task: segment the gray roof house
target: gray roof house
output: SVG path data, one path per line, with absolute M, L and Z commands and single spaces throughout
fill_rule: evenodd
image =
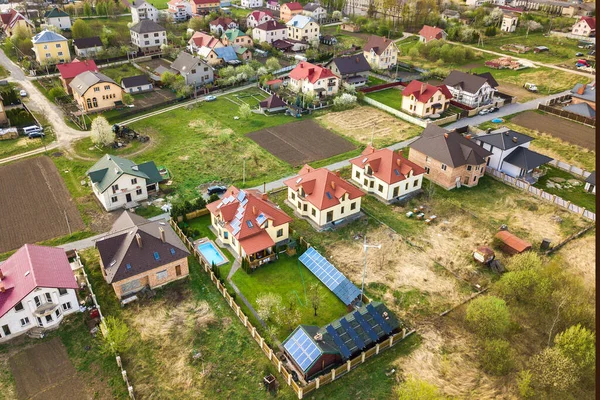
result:
M 153 192 L 158 190 L 158 185 L 163 179 L 156 166 L 153 161 L 137 164 L 127 159 L 112 155 L 106 154 L 91 167 L 86 173 L 90 180 L 93 191 L 97 198 L 107 211 L 111 211 L 116 209 L 135 206 L 142 201 L 147 200 L 149 192 Z
M 572 104 L 567 106 L 563 108 L 564 111 L 568 111 L 575 114 L 588 118 L 593 119 L 595 119 L 595 110 L 587 103 L 580 103 L 576 104 Z
M 596 100 L 595 83 L 589 84 L 585 84 L 577 83 L 571 91 L 571 95 L 573 98 L 588 102 L 595 104 Z
M 106 282 L 112 285 L 119 299 L 129 298 L 145 287 L 155 288 L 185 277 L 189 274 L 187 259 L 190 253 L 169 224 L 162 221 L 151 221 L 125 210 L 117 219 L 106 236 L 96 241 L 95 245 L 100 255 L 101 268 Z
M 142 19 L 130 28 L 131 43 L 137 47 L 139 51 L 146 53 L 159 52 L 162 45 L 167 43 L 166 29 L 152 20 L 146 19 Z
M 479 75 L 475 74 L 470 74 L 454 69 L 442 83 L 447 86 L 454 99 L 460 103 L 470 107 L 475 108 L 492 103 L 498 84 L 492 76 L 493 75 L 487 73 Z
M 72 90 L 77 93 L 81 96 L 92 86 L 98 83 L 105 82 L 112 83 L 116 85 L 117 83 L 113 80 L 107 76 L 99 72 L 89 71 L 85 71 L 74 78 L 69 84 Z
M 523 179 L 531 183 L 535 183 L 538 179 L 532 174 L 533 170 L 551 161 L 551 158 L 536 152 L 529 149 L 530 142 L 533 141 L 533 137 L 505 128 L 500 128 L 489 133 L 476 136 L 472 140 L 481 147 L 491 152 L 492 156 L 488 159 L 487 166 L 513 177 Z
M 362 54 L 333 58 L 330 62 L 325 65 L 327 68 L 331 69 L 334 74 L 340 76 L 345 83 L 357 86 L 365 84 L 368 80 L 368 73 L 372 70 L 363 53 Z
M 148 76 L 144 74 L 134 76 L 122 78 L 121 82 L 121 86 L 125 92 L 132 94 L 145 92 L 153 90 L 153 85 Z
M 94 37 L 74 39 L 73 42 L 73 47 L 77 56 L 82 57 L 86 57 L 94 54 L 102 50 L 103 44 L 99 36 L 94 36 Z
M 178 55 L 174 62 L 171 65 L 171 69 L 176 71 L 185 78 L 185 82 L 187 85 L 200 86 L 214 81 L 214 69 L 202 60 L 199 59 L 184 51 L 181 51 Z

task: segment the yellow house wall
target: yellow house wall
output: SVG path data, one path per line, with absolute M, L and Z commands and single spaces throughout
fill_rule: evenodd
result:
M 301 198 L 296 191 L 288 187 L 288 201 L 294 206 L 297 213 L 302 216 L 308 218 L 320 226 L 327 224 L 327 214 L 329 211 L 333 211 L 333 217 L 332 221 L 334 222 L 340 219 L 349 217 L 360 212 L 361 198 L 350 200 L 347 196 L 337 205 L 323 210 L 319 210 L 309 202 Z M 355 207 L 352 211 L 351 206 L 352 203 L 356 203 Z M 306 211 L 304 211 L 304 205 L 308 206 L 306 207 Z
M 115 84 L 107 82 L 101 82 L 92 86 L 81 96 L 77 93 L 73 91 L 73 96 L 76 101 L 84 110 L 94 112 L 110 108 L 114 108 L 116 101 L 122 101 L 122 94 L 123 92 L 121 87 Z M 91 100 L 96 97 L 98 107 L 94 107 L 88 108 L 87 99 Z M 112 94 L 116 95 L 112 99 L 108 96 Z M 105 86 L 110 86 L 109 90 L 105 90 Z M 93 90 L 96 88 L 100 89 L 97 91 Z
M 36 60 L 43 65 L 53 63 L 67 63 L 71 61 L 70 50 L 69 52 L 68 41 L 63 41 L 51 42 L 34 44 L 33 46 L 34 52 L 36 56 Z M 62 51 L 62 55 L 58 54 Z M 50 57 L 46 57 L 49 53 Z

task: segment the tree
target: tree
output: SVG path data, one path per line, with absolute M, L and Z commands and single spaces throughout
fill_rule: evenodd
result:
M 248 119 L 252 115 L 252 111 L 250 107 L 247 103 L 243 103 L 239 108 L 240 117 L 243 119 Z
M 199 17 L 192 17 L 188 22 L 188 28 L 193 30 L 196 31 L 201 31 L 205 25 L 203 20 Z
M 357 97 L 354 95 L 347 93 L 345 93 L 340 96 L 336 97 L 333 101 L 334 107 L 337 110 L 341 110 L 345 109 L 350 108 L 355 105 L 357 101 Z
M 89 1 L 85 1 L 83 5 L 83 12 L 84 16 L 88 17 L 92 16 L 92 9 L 91 5 Z
M 510 316 L 508 308 L 504 300 L 493 296 L 484 296 L 476 299 L 471 302 L 467 308 L 466 315 L 466 321 L 471 330 L 481 337 L 485 338 L 496 337 L 501 337 L 508 331 L 510 323 Z
M 405 382 L 400 383 L 396 390 L 398 400 L 442 400 L 446 397 L 442 395 L 437 387 L 423 380 L 412 377 L 409 377 Z
M 129 105 L 133 104 L 134 100 L 133 96 L 129 93 L 124 93 L 122 97 L 122 100 L 123 104 L 128 105 Z
M 102 343 L 101 350 L 106 354 L 110 354 L 114 355 L 126 352 L 131 347 L 132 343 L 130 339 L 129 329 L 125 322 L 112 316 L 107 316 L 104 320 L 106 331 L 102 338 Z
M 321 304 L 323 298 L 323 294 L 320 285 L 317 283 L 313 283 L 309 288 L 309 300 L 314 311 L 314 315 L 316 318 L 317 314 L 317 311 L 319 308 Z
M 535 21 L 531 20 L 532 21 L 527 21 L 526 26 L 529 31 L 532 32 L 538 31 L 542 29 L 543 28 L 542 24 L 539 23 Z
M 85 22 L 87 21 L 80 19 L 76 19 L 71 28 L 72 34 L 73 39 L 85 38 L 93 36 L 92 29 L 90 25 Z
M 288 296 L 286 304 L 282 304 L 277 310 L 277 321 L 278 325 L 290 332 L 300 323 L 301 318 L 301 314 L 298 308 L 296 298 L 291 294 Z
M 282 300 L 281 296 L 273 293 L 268 293 L 258 294 L 256 301 L 256 311 L 259 317 L 264 321 L 274 321 L 278 315 L 278 311 L 281 307 Z
M 483 344 L 483 348 L 481 354 L 481 361 L 483 369 L 489 374 L 501 376 L 508 374 L 512 369 L 514 365 L 513 355 L 513 351 L 508 341 L 501 339 L 491 339 L 485 341 Z
M 517 384 L 519 391 L 520 396 L 524 399 L 529 399 L 534 397 L 535 392 L 531 385 L 532 375 L 530 370 L 521 370 L 517 376 Z
M 576 365 L 570 358 L 566 356 L 557 348 L 547 348 L 530 359 L 531 384 L 534 389 L 539 389 L 545 391 L 551 391 L 555 393 L 565 393 L 571 390 L 577 383 L 579 379 Z
M 581 325 L 577 324 L 556 335 L 554 339 L 555 347 L 564 355 L 570 358 L 585 377 L 593 377 L 595 370 L 595 337 L 594 333 Z
M 66 92 L 64 91 L 63 87 L 59 86 L 55 86 L 48 91 L 48 95 L 51 99 L 55 99 L 58 97 L 62 97 L 66 96 Z
M 342 12 L 338 10 L 334 11 L 333 10 L 332 17 L 334 19 L 341 20 L 342 18 Z
M 166 86 L 171 86 L 175 83 L 176 77 L 177 76 L 173 73 L 168 71 L 166 71 L 161 74 L 161 83 Z
M 94 119 L 91 125 L 91 139 L 94 144 L 100 144 L 98 145 L 106 146 L 114 142 L 115 138 L 115 134 L 112 129 L 107 120 L 103 116 L 99 116 Z
M 271 58 L 267 59 L 265 65 L 267 69 L 271 72 L 281 69 L 281 65 L 276 57 L 269 57 Z

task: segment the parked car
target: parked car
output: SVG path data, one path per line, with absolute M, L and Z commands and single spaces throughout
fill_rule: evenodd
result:
M 538 90 L 537 86 L 535 84 L 527 82 L 527 83 L 524 84 L 524 88 L 531 92 L 537 92 Z
M 494 107 L 490 109 L 489 112 L 490 113 L 496 112 L 500 110 L 499 109 L 498 107 Z
M 41 138 L 45 137 L 45 134 L 41 131 L 37 131 L 39 132 L 35 132 L 28 134 L 28 138 L 31 139 L 37 138 Z
M 25 97 L 27 96 L 27 92 L 24 90 L 20 90 L 20 95 L 21 97 Z
M 205 101 L 214 101 L 216 100 L 216 96 L 212 95 L 207 96 L 205 97 Z
M 580 52 L 577 52 L 576 55 L 578 57 L 584 56 L 584 54 Z
M 490 112 L 489 109 L 482 109 L 484 110 L 480 110 L 478 114 L 481 115 L 485 115 L 489 113 Z
M 227 189 L 227 187 L 226 186 L 216 185 L 214 186 L 212 186 L 208 187 L 207 191 L 209 195 L 215 194 L 219 194 L 224 193 Z

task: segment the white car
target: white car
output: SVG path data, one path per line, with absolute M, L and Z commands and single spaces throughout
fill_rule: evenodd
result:
M 24 90 L 20 90 L 20 95 L 21 97 L 25 97 L 27 96 L 27 92 Z
M 484 109 L 478 112 L 480 113 L 477 114 L 481 115 L 485 115 L 489 113 L 489 109 Z
M 216 100 L 216 96 L 212 95 L 207 96 L 205 97 L 205 101 L 214 101 Z

